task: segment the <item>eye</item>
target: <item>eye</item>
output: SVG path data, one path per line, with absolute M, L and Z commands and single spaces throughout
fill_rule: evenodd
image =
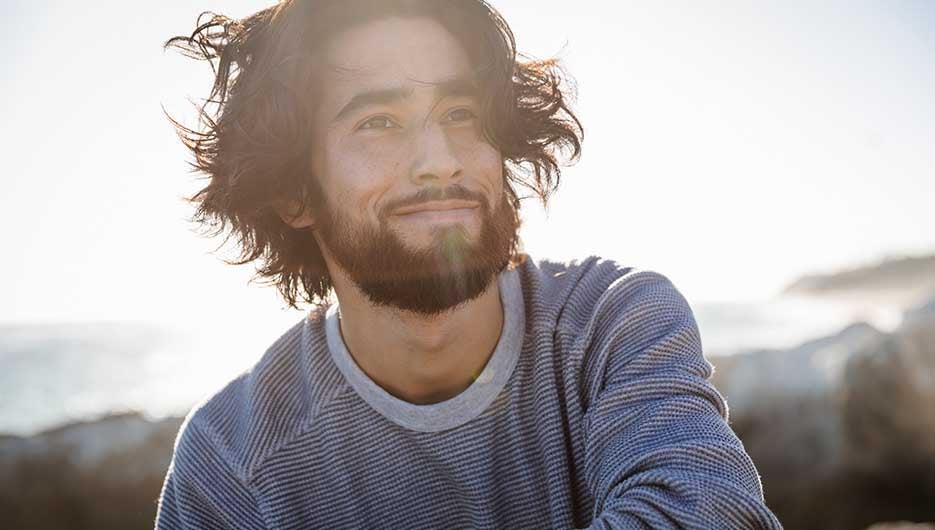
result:
M 447 115 L 448 121 L 456 122 L 467 121 L 475 118 L 477 116 L 470 109 L 466 108 L 461 108 L 453 110 Z
M 360 125 L 359 129 L 385 129 L 394 128 L 398 126 L 389 118 L 385 116 L 377 116 L 369 119 Z

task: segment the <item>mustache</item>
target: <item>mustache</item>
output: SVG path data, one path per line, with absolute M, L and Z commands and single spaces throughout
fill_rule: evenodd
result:
M 391 212 L 400 208 L 414 206 L 430 202 L 456 199 L 474 201 L 480 204 L 480 207 L 486 211 L 488 207 L 486 198 L 482 193 L 469 190 L 458 184 L 454 184 L 446 188 L 426 188 L 409 197 L 398 199 L 390 202 L 382 209 L 381 214 L 385 219 Z

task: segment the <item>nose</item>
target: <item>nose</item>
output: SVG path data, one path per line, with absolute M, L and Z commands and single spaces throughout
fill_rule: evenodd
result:
M 463 170 L 462 164 L 451 144 L 451 140 L 440 125 L 434 124 L 428 124 L 418 132 L 413 140 L 415 154 L 411 170 L 411 178 L 414 184 L 422 186 L 433 185 L 444 187 L 461 177 Z

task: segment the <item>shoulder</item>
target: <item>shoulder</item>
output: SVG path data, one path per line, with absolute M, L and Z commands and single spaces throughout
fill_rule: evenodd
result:
M 656 325 L 669 319 L 691 317 L 691 310 L 686 300 L 668 277 L 659 272 L 621 264 L 613 260 L 593 256 L 564 263 L 545 260 L 535 262 L 528 258 L 521 266 L 524 289 L 532 303 L 539 306 L 543 314 L 550 315 L 550 325 L 558 330 L 579 333 L 593 330 L 596 325 L 608 325 L 612 322 L 637 326 Z
M 544 262 L 523 264 L 524 289 L 528 287 L 532 314 L 541 341 L 552 344 L 557 355 L 563 359 L 562 368 L 574 371 L 581 380 L 581 389 L 586 403 L 614 378 L 634 379 L 686 372 L 706 378 L 711 374 L 710 364 L 704 359 L 697 324 L 687 300 L 668 277 L 657 271 L 621 265 L 614 261 L 590 256 L 585 260 L 566 263 Z
M 175 452 L 177 458 L 191 452 L 205 452 L 204 444 L 209 444 L 216 456 L 245 481 L 249 481 L 255 469 L 271 453 L 312 422 L 318 411 L 342 389 L 341 380 L 332 373 L 335 369 L 328 357 L 322 322 L 324 311 L 316 311 L 296 324 L 271 345 L 255 366 L 240 375 L 217 392 L 194 407 L 184 421 L 176 442 Z M 188 454 L 185 458 L 198 458 L 198 454 Z

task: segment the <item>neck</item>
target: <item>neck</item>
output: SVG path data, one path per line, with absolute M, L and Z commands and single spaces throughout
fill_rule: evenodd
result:
M 423 315 L 390 307 L 373 305 L 340 268 L 332 268 L 331 278 L 340 304 L 340 328 L 344 342 L 358 366 L 375 382 L 392 395 L 413 404 L 428 404 L 446 400 L 457 395 L 470 386 L 486 365 L 500 338 L 503 324 L 503 311 L 497 279 L 493 279 L 485 292 L 478 297 L 441 314 L 428 317 Z

